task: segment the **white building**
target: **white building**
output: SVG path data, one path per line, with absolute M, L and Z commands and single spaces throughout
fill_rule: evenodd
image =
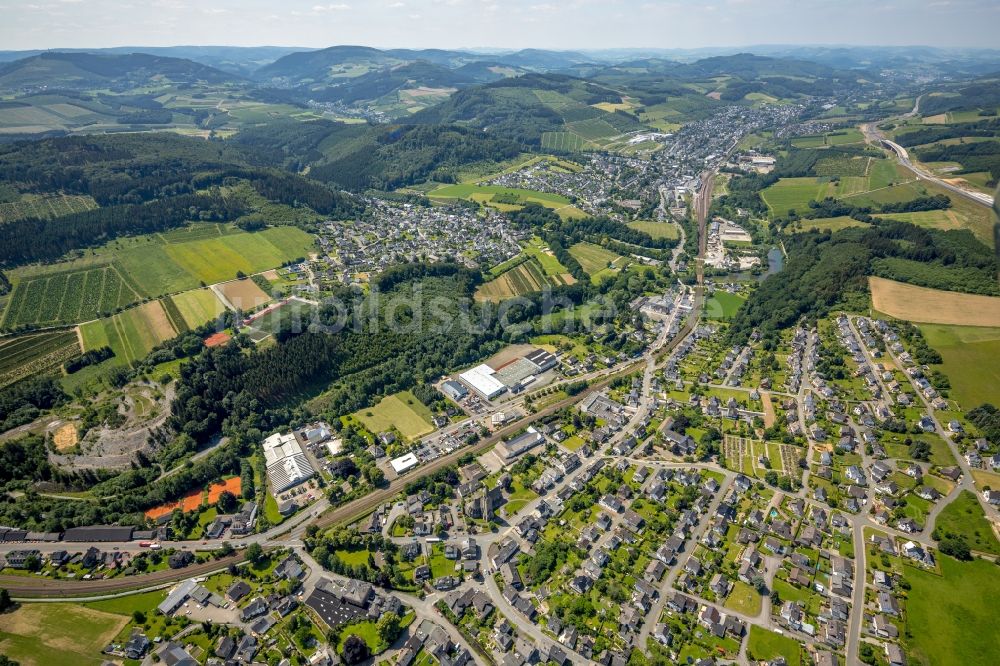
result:
M 266 472 L 274 493 L 280 493 L 305 481 L 315 476 L 315 471 L 309 462 L 300 444 L 293 434 L 285 434 L 275 433 L 264 440 L 263 447 L 266 463 Z
M 500 380 L 495 377 L 495 371 L 486 364 L 481 364 L 459 375 L 461 380 L 487 400 L 491 399 L 505 392 L 507 388 Z
M 391 460 L 390 464 L 397 474 L 402 474 L 419 464 L 419 460 L 415 454 L 411 452 L 397 458 Z

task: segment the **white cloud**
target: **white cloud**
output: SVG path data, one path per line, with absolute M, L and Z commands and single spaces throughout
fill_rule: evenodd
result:
M 336 12 L 350 10 L 351 6 L 345 3 L 337 3 L 339 4 L 317 5 L 313 6 L 311 10 L 315 13 Z

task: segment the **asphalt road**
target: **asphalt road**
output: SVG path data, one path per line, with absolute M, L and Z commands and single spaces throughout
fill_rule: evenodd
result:
M 993 204 L 993 197 L 988 194 L 963 189 L 947 182 L 942 179 L 915 166 L 909 157 L 908 151 L 900 145 L 884 137 L 884 136 L 874 123 L 862 126 L 863 132 L 871 139 L 880 143 L 895 154 L 901 165 L 911 171 L 918 179 L 930 182 L 964 198 L 990 208 Z

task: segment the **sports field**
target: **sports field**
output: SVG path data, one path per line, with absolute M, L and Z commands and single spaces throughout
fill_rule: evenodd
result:
M 55 603 L 27 603 L 11 612 L 0 614 L 0 652 L 24 666 L 76 666 L 102 663 L 101 651 L 129 621 L 127 617 L 71 604 Z
M 996 599 L 1000 598 L 1000 577 L 996 576 L 997 566 L 991 562 L 982 560 L 962 563 L 943 555 L 938 557 L 942 575 L 907 566 L 903 572 L 910 587 L 905 604 L 905 630 L 907 652 L 912 664 L 927 666 L 990 666 L 996 662 Z
M 950 397 L 954 399 L 967 411 L 985 402 L 1000 405 L 1000 358 L 1000 328 L 955 326 L 922 323 L 919 327 L 929 345 L 941 354 L 944 363 L 936 367 L 947 375 L 951 384 Z
M 582 268 L 591 278 L 592 282 L 597 283 L 615 274 L 628 264 L 628 260 L 617 254 L 597 245 L 586 242 L 580 242 L 568 248 L 569 253 L 580 263 Z
M 972 326 L 1000 327 L 1000 297 L 994 297 L 924 288 L 873 276 L 868 279 L 874 309 L 890 316 L 915 322 Z
M 118 240 L 83 258 L 50 266 L 31 266 L 10 271 L 9 275 L 15 286 L 0 326 L 8 330 L 23 324 L 49 325 L 89 321 L 150 297 L 197 288 L 202 285 L 234 279 L 238 271 L 250 274 L 281 265 L 285 261 L 306 255 L 313 244 L 311 236 L 296 227 L 275 227 L 251 234 L 218 224 L 197 224 L 167 233 Z
M 369 431 L 376 433 L 387 431 L 394 427 L 405 439 L 412 440 L 429 433 L 434 429 L 431 419 L 432 415 L 429 409 L 408 390 L 384 398 L 375 406 L 355 412 L 351 417 L 362 422 Z
M 657 239 L 662 238 L 675 239 L 679 238 L 680 232 L 676 224 L 667 222 L 645 221 L 635 221 L 627 223 L 630 228 L 649 234 L 652 238 Z

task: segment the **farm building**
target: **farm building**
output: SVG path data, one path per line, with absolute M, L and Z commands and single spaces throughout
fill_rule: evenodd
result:
M 280 493 L 305 481 L 315 476 L 315 471 L 309 462 L 298 441 L 293 434 L 285 434 L 275 433 L 264 440 L 263 447 L 266 463 L 266 472 L 274 493 Z
M 414 453 L 409 453 L 391 460 L 390 463 L 396 473 L 399 474 L 405 473 L 417 465 L 420 462 Z
M 487 400 L 491 399 L 505 392 L 507 388 L 500 380 L 496 378 L 494 370 L 485 364 L 481 364 L 462 374 L 459 377 L 463 382 L 478 393 Z

